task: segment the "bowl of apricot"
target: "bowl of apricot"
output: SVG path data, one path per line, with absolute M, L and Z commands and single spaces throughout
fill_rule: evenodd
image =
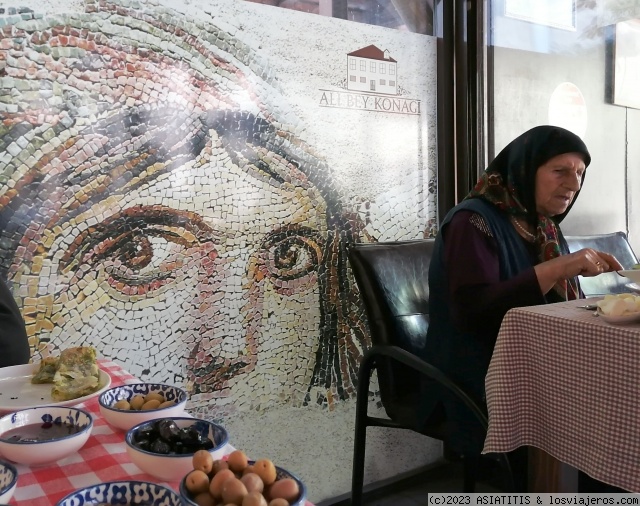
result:
M 193 469 L 181 480 L 179 490 L 184 504 L 190 506 L 200 506 L 204 504 L 219 504 L 241 506 L 303 506 L 306 501 L 307 492 L 304 483 L 294 474 L 273 464 L 269 459 L 249 460 L 241 450 L 234 450 L 225 460 L 212 458 L 205 452 L 195 452 L 192 461 Z

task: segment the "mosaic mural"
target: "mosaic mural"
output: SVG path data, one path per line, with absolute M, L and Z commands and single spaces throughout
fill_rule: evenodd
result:
M 350 242 L 371 240 L 363 213 L 347 204 L 327 162 L 302 137 L 303 126 L 279 104 L 279 84 L 249 46 L 204 15 L 201 20 L 157 5 L 87 0 L 83 12 L 40 14 L 30 9 L 2 8 L 0 48 L 0 270 L 12 287 L 23 312 L 35 358 L 67 346 L 92 345 L 142 379 L 189 386 L 192 407 L 220 417 L 239 409 L 260 409 L 279 402 L 328 405 L 353 395 L 358 363 L 367 338 L 362 310 L 347 265 L 346 251 Z

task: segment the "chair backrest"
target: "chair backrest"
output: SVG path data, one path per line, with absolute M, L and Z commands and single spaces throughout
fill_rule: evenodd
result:
M 630 268 L 639 261 L 638 260 L 630 245 L 624 232 L 614 232 L 614 233 L 594 235 L 578 236 L 565 236 L 570 251 L 574 252 L 584 248 L 591 248 L 614 255 L 624 268 Z M 622 277 L 615 273 L 607 273 L 597 276 L 587 278 L 580 276 L 580 282 L 583 292 L 588 296 L 598 295 L 610 293 L 619 293 L 631 291 L 625 286 L 631 281 Z
M 395 345 L 417 356 L 421 356 L 426 343 L 426 335 L 429 323 L 429 302 L 428 271 L 433 251 L 434 239 L 424 240 L 359 244 L 353 245 L 349 251 L 349 259 L 368 318 L 372 344 L 377 345 Z M 377 367 L 381 399 L 388 414 L 393 418 L 389 401 L 420 391 L 420 377 L 418 373 L 396 363 L 390 361 Z

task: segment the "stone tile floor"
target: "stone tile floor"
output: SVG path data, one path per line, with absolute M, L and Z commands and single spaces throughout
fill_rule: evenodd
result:
M 427 494 L 430 492 L 462 492 L 462 466 L 458 463 L 451 463 L 442 466 L 437 469 L 430 472 L 428 477 L 420 482 L 406 486 L 401 489 L 390 492 L 380 497 L 372 498 L 365 502 L 365 506 L 427 506 Z M 499 492 L 500 490 L 494 486 L 480 480 L 477 485 L 476 492 Z
M 440 464 L 425 473 L 392 485 L 387 485 L 383 489 L 369 492 L 365 497 L 364 506 L 427 506 L 427 494 L 431 492 L 462 492 L 462 465 L 458 462 Z M 345 494 L 340 500 L 320 502 L 317 506 L 350 506 L 349 494 Z M 477 483 L 476 492 L 500 492 L 500 488 L 481 480 Z

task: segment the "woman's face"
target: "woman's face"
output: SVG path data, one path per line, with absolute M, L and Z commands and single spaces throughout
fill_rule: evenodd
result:
M 130 372 L 146 381 L 185 382 L 192 388 L 192 406 L 215 405 L 215 412 L 222 415 L 237 407 L 254 408 L 284 400 L 301 402 L 308 388 L 318 347 L 320 320 L 318 277 L 327 231 L 326 203 L 296 163 L 288 159 L 281 139 L 267 129 L 257 131 L 256 106 L 245 102 L 252 91 L 244 80 L 213 89 L 209 82 L 198 82 L 182 65 L 174 69 L 159 57 L 147 59 L 143 54 L 129 55 L 117 80 L 97 81 L 96 65 L 121 65 L 112 50 L 98 47 L 93 55 L 105 54 L 89 62 L 58 57 L 54 64 L 91 76 L 81 93 L 76 86 L 58 116 L 47 117 L 52 122 L 78 115 L 66 128 L 50 129 L 32 167 L 42 178 L 37 194 L 23 204 L 38 209 L 39 215 L 22 238 L 11 269 L 32 343 L 49 341 L 52 349 L 82 344 L 95 346 L 99 354 L 123 362 Z M 242 102 L 255 110 L 250 114 L 239 109 Z M 217 120 L 215 114 L 228 118 L 227 122 Z M 67 89 L 62 73 L 60 88 Z
M 232 394 L 238 399 L 276 400 L 287 393 L 285 386 L 303 388 L 308 385 L 317 346 L 319 321 L 317 275 L 326 229 L 324 209 L 303 175 L 290 166 L 290 183 L 274 186 L 257 172 L 252 176 L 229 160 L 223 147 L 212 138 L 211 151 L 131 191 L 100 201 L 72 220 L 49 224 L 45 236 L 52 246 L 36 256 L 18 279 L 21 292 L 29 289 L 35 279 L 25 274 L 36 265 L 46 266 L 47 276 L 37 276 L 41 296 L 28 299 L 27 315 L 52 306 L 54 310 L 44 327 L 30 327 L 41 338 L 50 337 L 56 348 L 85 343 L 96 347 L 101 354 L 124 362 L 133 374 L 143 379 L 176 383 L 189 363 L 188 381 L 195 382 L 201 397 L 220 399 Z M 272 164 L 289 165 L 287 161 L 265 151 Z
M 553 157 L 537 169 L 536 176 L 536 184 L 535 191 L 537 211 L 544 216 L 551 217 L 564 213 L 572 202 L 576 193 L 580 190 L 584 173 L 586 169 L 582 156 L 577 153 L 566 153 Z

